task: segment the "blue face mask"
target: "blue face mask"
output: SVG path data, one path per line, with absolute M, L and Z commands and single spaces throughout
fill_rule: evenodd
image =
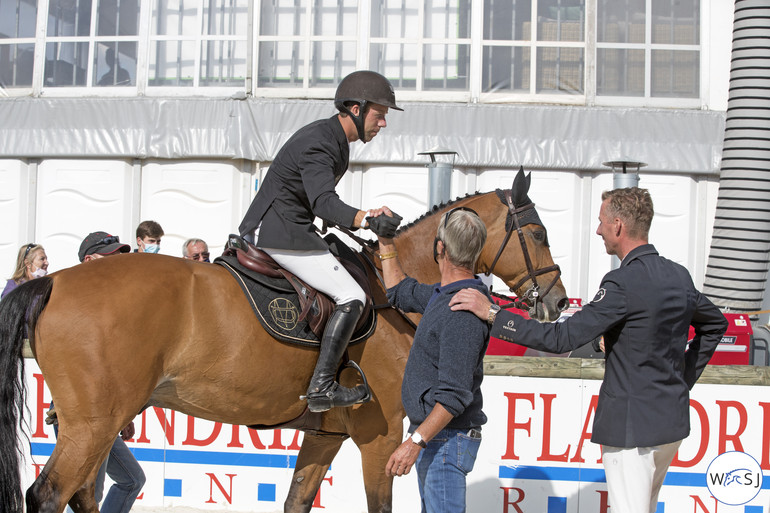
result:
M 145 244 L 144 247 L 144 252 L 147 253 L 154 254 L 158 253 L 160 249 L 160 245 L 156 244 Z

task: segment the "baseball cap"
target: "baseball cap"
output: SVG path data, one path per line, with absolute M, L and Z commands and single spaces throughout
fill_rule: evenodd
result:
M 78 254 L 80 262 L 83 262 L 86 256 L 91 254 L 110 255 L 117 252 L 124 253 L 130 252 L 130 245 L 120 243 L 118 236 L 114 236 L 102 231 L 91 232 L 82 242 Z

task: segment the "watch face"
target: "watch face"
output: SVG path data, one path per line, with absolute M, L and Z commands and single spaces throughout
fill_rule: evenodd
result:
M 496 304 L 492 304 L 489 308 L 495 312 L 499 312 L 501 309 L 501 307 L 500 306 Z

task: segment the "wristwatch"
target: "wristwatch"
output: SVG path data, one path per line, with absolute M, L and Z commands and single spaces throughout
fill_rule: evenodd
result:
M 423 448 L 426 448 L 427 446 L 426 442 L 424 441 L 422 435 L 418 432 L 416 431 L 411 434 L 410 439 L 413 443 Z
M 490 306 L 487 321 L 490 326 L 494 323 L 497 313 L 501 310 L 501 308 L 498 304 L 492 303 Z

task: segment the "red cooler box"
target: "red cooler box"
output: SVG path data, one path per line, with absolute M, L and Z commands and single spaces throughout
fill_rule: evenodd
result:
M 709 362 L 710 365 L 750 365 L 751 359 L 750 348 L 751 350 L 751 339 L 753 335 L 753 330 L 748 315 L 744 314 L 735 314 L 725 313 L 724 315 L 729 324 L 726 332 L 718 345 L 714 354 Z M 694 330 L 691 326 L 690 331 L 690 340 L 694 335 Z

